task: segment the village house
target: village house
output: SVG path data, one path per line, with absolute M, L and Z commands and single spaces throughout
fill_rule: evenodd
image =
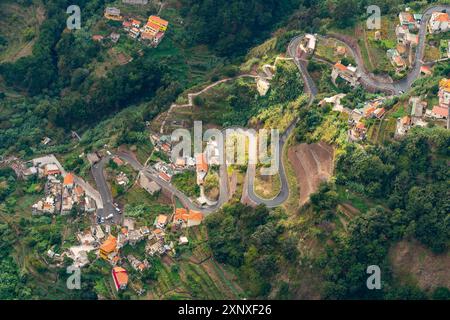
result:
M 129 181 L 129 179 L 125 173 L 124 172 L 120 172 L 116 177 L 116 183 L 121 186 L 125 186 L 128 185 Z
M 134 39 L 137 39 L 140 35 L 140 30 L 138 28 L 132 27 L 129 31 L 129 36 Z
M 447 119 L 448 117 L 448 108 L 443 108 L 439 106 L 434 106 L 431 111 L 429 110 L 428 109 L 426 115 L 435 119 Z
M 101 244 L 99 252 L 99 256 L 103 259 L 109 261 L 112 265 L 116 265 L 119 259 L 117 247 L 117 240 L 115 236 L 109 235 L 107 239 Z
M 306 53 L 308 54 L 312 54 L 314 52 L 316 45 L 317 40 L 315 36 L 311 34 L 306 34 L 303 39 L 303 40 L 300 44 L 300 49 Z
M 63 182 L 63 187 L 68 189 L 71 190 L 74 186 L 74 175 L 71 173 L 69 173 L 65 175 Z
M 96 240 L 90 231 L 86 231 L 84 232 L 80 232 L 76 234 L 77 240 L 83 245 L 91 245 L 95 243 L 96 241 Z
M 203 185 L 205 177 L 206 177 L 208 170 L 208 166 L 205 154 L 204 153 L 200 153 L 196 155 L 196 166 L 197 180 L 197 184 L 199 185 Z
M 334 111 L 343 112 L 344 110 L 344 108 L 342 104 L 341 105 L 341 100 L 347 95 L 343 93 L 339 94 L 338 94 L 331 97 L 325 98 L 319 102 L 319 106 L 323 107 L 323 106 L 327 104 L 331 104 L 332 106 L 332 110 Z
M 187 237 L 185 236 L 180 236 L 178 243 L 180 245 L 185 245 L 189 243 L 187 242 L 189 242 Z
M 48 137 L 44 137 L 42 141 L 41 140 L 41 144 L 45 145 L 49 144 L 52 140 Z
M 103 41 L 104 37 L 101 35 L 93 35 L 92 38 L 92 40 L 96 42 L 100 42 Z
M 158 175 L 158 177 L 166 182 L 170 182 L 171 180 L 171 175 L 170 177 L 167 173 L 163 172 L 159 172 Z
M 394 66 L 397 73 L 406 70 L 407 66 L 407 62 L 406 62 L 405 58 L 407 55 L 407 50 L 406 46 L 402 44 L 398 44 L 395 49 L 391 49 L 387 50 L 387 55 L 390 60 L 392 65 Z
M 156 228 L 163 229 L 166 227 L 168 220 L 168 216 L 166 215 L 161 214 L 157 216 L 154 222 L 154 225 Z
M 128 244 L 128 239 L 129 241 L 128 234 L 128 229 L 125 227 L 123 227 L 119 233 L 117 237 L 117 248 L 119 249 Z
M 409 105 L 411 105 L 411 117 L 420 118 L 423 116 L 424 110 L 428 109 L 427 108 L 427 102 L 423 101 L 421 101 L 420 97 L 411 97 L 409 100 Z
M 357 123 L 356 123 L 350 131 L 350 141 L 355 141 L 364 140 L 366 136 L 367 130 L 367 129 L 364 124 L 365 123 L 359 122 Z
M 202 222 L 203 218 L 203 214 L 201 212 L 192 210 L 187 211 L 187 209 L 183 208 L 176 208 L 175 211 L 173 218 L 173 224 L 178 226 L 182 228 L 190 227 L 198 225 Z
M 97 225 L 92 232 L 92 233 L 99 242 L 105 237 L 105 235 L 103 231 L 101 226 L 99 225 Z
M 104 14 L 105 18 L 109 19 L 111 20 L 120 21 L 124 18 L 121 15 L 121 10 L 115 7 L 106 7 Z
M 257 90 L 260 96 L 265 96 L 270 88 L 270 83 L 267 79 L 260 77 L 256 78 Z
M 428 25 L 428 29 L 431 34 L 434 34 L 449 31 L 450 29 L 450 23 L 449 14 L 447 13 L 437 12 L 433 12 L 430 19 L 429 20 Z
M 420 73 L 427 76 L 432 74 L 432 71 L 430 66 L 422 65 L 420 68 Z
M 120 34 L 115 32 L 113 32 L 109 35 L 109 39 L 112 41 L 110 42 L 117 43 L 120 38 Z
M 130 245 L 133 246 L 134 246 L 139 242 L 144 239 L 144 235 L 139 231 L 141 230 L 132 230 L 128 232 L 128 240 Z
M 399 118 L 397 119 L 396 128 L 396 136 L 402 136 L 406 134 L 412 126 L 412 121 L 410 116 L 405 116 L 401 118 Z
M 130 32 L 128 31 L 132 28 L 132 24 L 131 20 L 126 19 L 126 20 L 123 21 L 122 25 L 123 29 L 127 32 Z
M 147 260 L 141 261 L 132 255 L 128 255 L 127 258 L 127 259 L 130 263 L 133 269 L 137 271 L 142 272 L 149 267 L 149 264 Z
M 414 30 L 417 26 L 417 25 L 416 21 L 411 13 L 407 12 L 400 12 L 399 17 L 400 24 L 407 27 L 411 30 Z
M 95 152 L 91 153 L 89 153 L 86 155 L 88 162 L 92 165 L 93 165 L 100 161 L 100 159 L 97 153 Z
M 383 118 L 384 114 L 385 116 L 386 110 L 382 107 L 380 108 L 378 108 L 374 110 L 373 115 L 375 118 L 379 119 Z
M 355 87 L 358 85 L 358 81 L 360 77 L 357 72 L 357 68 L 352 66 L 353 65 L 346 66 L 341 63 L 342 62 L 337 62 L 333 67 L 331 75 L 333 83 L 335 83 L 337 78 L 339 77 L 343 79 L 348 82 L 351 86 Z
M 160 192 L 161 188 L 155 181 L 152 181 L 145 176 L 144 174 L 140 173 L 139 176 L 139 185 L 151 195 L 153 195 L 159 192 Z
M 61 171 L 57 165 L 53 163 L 49 163 L 44 166 L 44 174 L 45 176 L 54 175 L 60 175 L 61 173 Z
M 112 275 L 115 286 L 115 287 L 117 291 L 126 289 L 128 282 L 128 276 L 127 272 L 124 268 L 120 267 L 114 267 L 112 270 Z
M 148 18 L 148 22 L 150 22 L 158 26 L 160 31 L 166 31 L 168 26 L 168 21 L 167 21 L 163 19 L 158 16 L 153 15 Z
M 157 255 L 155 254 L 161 255 L 165 253 L 164 240 L 160 239 L 152 239 L 154 240 L 149 240 L 146 245 L 145 250 L 146 254 L 147 254 L 151 256 Z

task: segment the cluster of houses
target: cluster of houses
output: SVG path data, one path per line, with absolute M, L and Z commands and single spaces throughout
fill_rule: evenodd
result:
M 145 254 L 152 257 L 166 254 L 173 255 L 176 253 L 173 241 L 166 241 L 166 230 L 172 218 L 171 230 L 176 231 L 180 229 L 199 225 L 203 219 L 203 213 L 183 208 L 176 208 L 171 218 L 167 215 L 163 214 L 159 214 L 155 219 L 153 223 L 153 231 L 147 225 L 136 229 L 134 220 L 129 218 L 125 218 L 123 224 L 117 236 L 113 236 L 110 232 L 106 238 L 103 232 L 99 235 L 97 230 L 100 226 L 77 236 L 87 252 L 98 248 L 98 256 L 107 261 L 113 266 L 112 275 L 117 290 L 124 289 L 127 287 L 128 279 L 127 271 L 121 266 L 127 261 L 130 267 L 139 272 L 142 272 L 151 267 L 147 259 L 141 260 L 130 254 L 126 256 L 126 259 L 122 259 L 120 255 L 120 249 L 128 244 L 134 246 L 142 241 L 146 241 L 145 248 Z M 83 264 L 77 263 L 81 266 L 87 263 L 84 257 L 87 257 L 87 253 L 85 253 L 76 259 Z M 178 245 L 185 245 L 189 242 L 186 236 L 180 236 Z M 119 279 L 118 274 L 122 274 L 122 281 Z
M 446 120 L 446 125 L 447 129 L 450 129 L 449 109 L 450 105 L 450 79 L 443 78 L 439 83 L 439 94 L 438 92 L 439 103 L 431 109 L 427 109 L 427 102 L 422 100 L 420 97 L 411 97 L 409 101 L 409 106 L 411 106 L 411 114 L 397 119 L 396 134 L 398 136 L 404 135 L 414 126 L 427 126 L 427 121 L 425 118 L 436 120 Z
M 84 182 L 71 173 L 66 173 L 57 159 L 52 155 L 32 160 L 33 166 L 26 169 L 26 174 L 31 173 L 37 174 L 39 178 L 46 178 L 45 189 L 45 196 L 39 201 L 32 205 L 32 215 L 49 214 L 69 214 L 76 205 L 78 206 L 78 211 L 82 211 L 90 213 L 95 212 L 97 207 L 95 200 L 86 194 L 85 190 L 82 185 Z M 74 182 L 76 178 L 79 183 Z
M 208 164 L 219 165 L 219 152 L 216 140 L 209 140 L 204 153 L 198 154 L 194 158 L 187 156 L 178 156 L 174 162 L 168 163 L 161 161 L 155 164 L 154 167 L 158 173 L 160 178 L 168 182 L 170 182 L 172 176 L 177 173 L 181 172 L 184 170 L 191 170 L 196 168 L 197 176 L 197 184 L 202 185 L 208 170 Z M 172 147 L 172 141 L 170 136 L 164 135 L 159 135 L 153 132 L 150 136 L 152 142 L 155 147 L 155 150 L 165 153 L 170 158 Z
M 413 126 L 418 126 L 425 127 L 428 123 L 427 119 L 440 120 L 447 120 L 447 129 L 450 129 L 449 111 L 450 103 L 450 79 L 443 78 L 439 83 L 439 94 L 438 92 L 439 104 L 428 110 L 428 103 L 419 97 L 411 97 L 408 102 L 411 112 L 409 114 L 397 119 L 395 136 L 399 137 L 406 134 Z M 382 119 L 386 113 L 386 109 L 383 107 L 386 97 L 380 97 L 365 103 L 363 107 L 351 110 L 343 106 L 341 100 L 347 95 L 342 93 L 324 99 L 319 102 L 319 106 L 331 105 L 333 111 L 342 112 L 349 114 L 349 123 L 350 129 L 348 133 L 348 137 L 350 141 L 357 141 L 364 140 L 367 133 L 367 129 L 362 120 L 371 118 L 378 119 Z
M 154 47 L 158 46 L 164 37 L 169 23 L 165 20 L 160 17 L 155 15 L 151 15 L 145 23 L 137 19 L 133 18 L 124 18 L 121 14 L 120 8 L 112 7 L 106 7 L 104 14 L 105 18 L 116 21 L 122 21 L 122 26 L 124 30 L 131 38 L 139 40 L 150 45 Z
M 349 119 L 348 123 L 351 129 L 348 132 L 348 139 L 351 141 L 360 141 L 366 138 L 367 129 L 365 125 L 362 121 L 364 119 L 382 119 L 386 112 L 385 107 L 384 109 L 383 104 L 386 99 L 385 97 L 379 97 L 373 100 L 367 102 L 360 108 L 356 108 L 352 110 L 343 106 L 340 101 L 347 95 L 342 93 L 331 97 L 326 98 L 319 102 L 319 106 L 323 106 L 327 104 L 331 104 L 333 111 L 341 112 L 345 113 L 349 115 Z
M 413 48 L 419 44 L 419 37 L 417 33 L 422 20 L 422 14 L 413 14 L 408 11 L 399 13 L 399 23 L 396 27 L 395 32 L 397 40 L 397 44 L 395 48 L 387 50 L 387 54 L 397 73 L 399 73 L 407 69 L 413 62 L 414 56 Z
M 392 64 L 395 67 L 397 74 L 407 69 L 412 64 L 414 57 L 414 51 L 411 49 L 419 44 L 419 36 L 417 33 L 422 22 L 423 14 L 414 14 L 409 12 L 409 8 L 407 11 L 399 13 L 399 25 L 396 26 L 395 32 L 397 40 L 397 45 L 395 48 L 387 50 L 387 54 Z M 429 19 L 427 27 L 430 34 L 435 34 L 448 31 L 450 30 L 449 17 L 448 13 L 434 12 Z M 450 57 L 450 52 L 447 48 L 447 58 Z M 445 47 L 448 48 L 448 39 L 446 41 Z

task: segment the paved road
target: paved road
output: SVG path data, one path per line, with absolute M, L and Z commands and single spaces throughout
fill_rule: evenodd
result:
M 285 144 L 295 127 L 299 119 L 295 118 L 280 137 L 280 153 L 278 161 L 280 184 L 280 191 L 278 195 L 271 199 L 264 199 L 255 194 L 254 189 L 254 183 L 256 171 L 256 165 L 249 165 L 245 179 L 246 193 L 242 196 L 249 199 L 254 205 L 263 204 L 270 208 L 277 207 L 286 201 L 289 195 L 289 187 L 282 159 Z M 291 40 L 287 50 L 288 55 L 291 57 L 298 68 L 303 79 L 306 93 L 308 93 L 310 97 L 308 105 L 311 105 L 318 92 L 318 90 L 313 80 L 308 73 L 306 62 L 300 59 L 297 51 L 299 46 L 299 42 L 302 40 L 303 36 L 298 36 Z
M 101 197 L 103 205 L 103 208 L 97 208 L 97 217 L 106 219 L 110 214 L 113 214 L 112 222 L 117 223 L 122 219 L 120 215 L 115 208 L 112 195 L 105 178 L 103 171 L 106 163 L 110 160 L 109 156 L 103 158 L 97 163 L 91 167 L 91 171 L 95 181 L 96 185 Z

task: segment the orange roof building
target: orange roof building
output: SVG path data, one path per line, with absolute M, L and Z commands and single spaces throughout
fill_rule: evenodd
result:
M 114 236 L 110 235 L 109 236 L 106 240 L 104 241 L 100 247 L 100 257 L 106 260 L 108 260 L 112 259 L 111 254 L 116 252 L 117 250 L 117 240 Z
M 171 177 L 167 175 L 167 174 L 163 172 L 159 172 L 159 177 L 167 182 L 170 182 L 171 178 Z
M 166 225 L 168 221 L 168 219 L 167 215 L 159 214 L 155 220 L 154 225 L 158 228 L 164 228 Z
M 151 22 L 158 26 L 160 31 L 166 31 L 168 26 L 168 21 L 163 19 L 158 16 L 153 15 L 149 17 L 148 22 Z
M 405 126 L 411 125 L 411 118 L 408 116 L 403 116 L 405 117 L 401 118 L 401 123 L 404 127 Z
M 339 62 L 335 64 L 335 67 L 340 70 L 343 71 L 347 71 L 347 67 L 341 63 L 339 63 Z
M 199 211 L 189 210 L 189 214 L 188 211 L 184 208 L 176 208 L 175 213 L 173 219 L 173 223 L 180 224 L 184 227 L 189 227 L 197 225 L 201 223 L 203 219 L 203 214 Z
M 63 185 L 66 186 L 73 186 L 74 182 L 74 175 L 72 173 L 68 173 L 64 178 Z
M 449 113 L 449 112 L 448 108 L 444 108 L 439 106 L 434 106 L 431 112 L 432 115 L 437 118 L 447 118 Z
M 371 116 L 376 109 L 376 108 L 372 106 L 368 108 L 365 111 L 364 115 L 367 117 Z
M 124 268 L 120 267 L 114 267 L 112 270 L 112 275 L 115 286 L 117 291 L 121 290 L 126 289 L 128 282 L 128 276 L 127 272 Z
M 196 168 L 197 172 L 207 172 L 208 170 L 208 165 L 206 159 L 206 157 L 204 153 L 202 153 L 196 155 Z

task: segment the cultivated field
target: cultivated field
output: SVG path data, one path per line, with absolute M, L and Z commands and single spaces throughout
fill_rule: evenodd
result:
M 310 144 L 302 143 L 302 144 L 291 147 L 288 152 L 288 157 L 294 169 L 299 187 L 300 191 L 299 203 L 302 205 L 308 201 L 310 195 L 316 191 L 320 183 L 329 179 L 333 170 L 333 157 L 334 151 L 333 147 L 325 143 L 321 142 L 320 143 Z

